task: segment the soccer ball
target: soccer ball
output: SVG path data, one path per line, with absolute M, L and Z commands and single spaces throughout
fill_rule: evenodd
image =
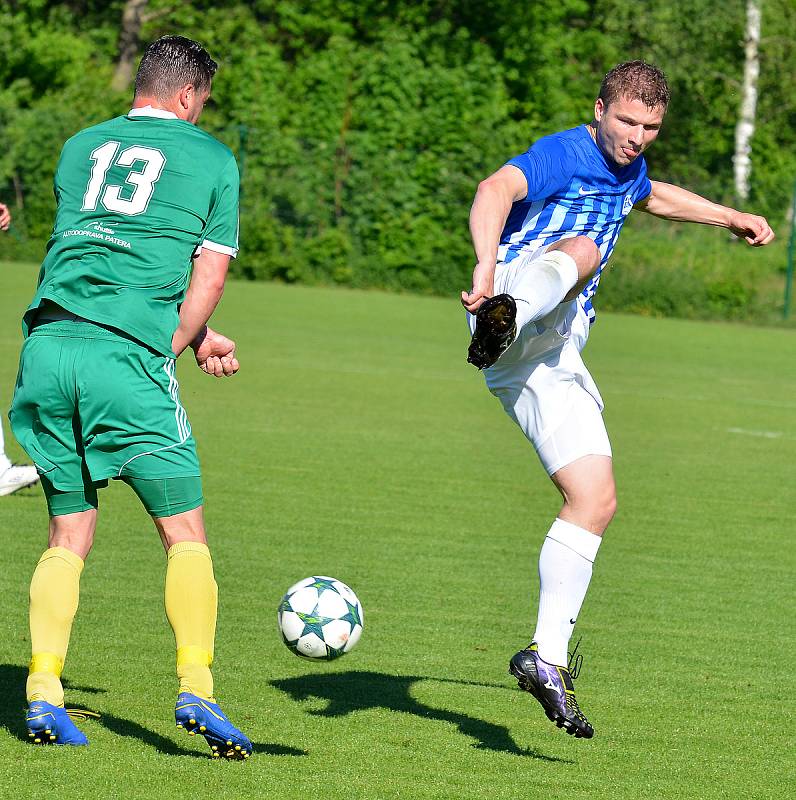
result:
M 362 633 L 364 621 L 362 607 L 356 595 L 347 585 L 336 579 L 324 576 L 311 576 L 291 586 L 282 599 L 278 608 L 278 625 L 284 643 L 295 654 L 309 659 L 332 660 L 350 651 L 357 643 Z

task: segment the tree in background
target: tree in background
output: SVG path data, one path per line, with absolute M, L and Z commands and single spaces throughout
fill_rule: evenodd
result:
M 719 15 L 712 0 L 654 0 L 640 5 L 618 0 L 562 0 L 558 3 L 529 2 L 517 13 L 516 2 L 461 0 L 316 0 L 311 4 L 286 0 L 109 0 L 16 0 L 0 6 L 0 198 L 16 206 L 15 220 L 26 238 L 26 251 L 7 236 L 1 246 L 31 258 L 40 257 L 52 217 L 51 179 L 62 142 L 81 127 L 126 111 L 130 101 L 130 82 L 142 45 L 165 33 L 181 33 L 203 42 L 221 65 L 202 124 L 236 151 L 242 168 L 242 255 L 233 266 L 239 276 L 449 293 L 468 279 L 473 260 L 466 234 L 468 213 L 476 182 L 543 134 L 588 121 L 601 76 L 616 62 L 639 57 L 660 64 L 672 82 L 673 101 L 650 167 L 656 178 L 681 183 L 720 201 L 732 199 L 734 139 L 743 84 L 745 0 L 726 0 Z M 750 205 L 777 221 L 783 219 L 796 166 L 796 51 L 791 33 L 796 27 L 794 0 L 767 0 L 760 41 L 759 93 L 751 153 Z
M 139 37 L 141 26 L 146 20 L 144 12 L 149 0 L 126 0 L 121 19 L 121 27 L 118 46 L 119 52 L 111 87 L 117 91 L 122 91 L 128 88 L 132 80 L 135 63 L 138 59 L 140 46 Z
M 759 72 L 759 48 L 761 21 L 761 3 L 757 0 L 748 0 L 746 8 L 746 20 L 742 96 L 735 136 L 734 171 L 734 179 L 735 193 L 739 200 L 746 201 L 749 195 L 749 184 L 751 169 L 751 140 L 754 134 Z

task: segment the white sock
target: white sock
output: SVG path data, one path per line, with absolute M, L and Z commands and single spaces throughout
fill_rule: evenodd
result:
M 540 657 L 551 664 L 566 666 L 568 643 L 588 588 L 592 573 L 592 565 L 601 542 L 601 537 L 566 521 L 556 519 L 550 529 L 541 550 L 539 560 L 540 594 L 537 624 L 533 639 L 537 644 Z
M 560 250 L 554 250 L 535 260 L 525 269 L 522 279 L 514 289 L 512 295 L 517 303 L 517 324 L 518 330 L 528 323 L 542 318 L 555 309 L 578 281 L 578 269 L 575 260 L 568 254 Z
M 11 464 L 10 460 L 6 457 L 4 450 L 4 442 L 2 425 L 0 423 L 0 473 L 1 473 L 7 470 Z

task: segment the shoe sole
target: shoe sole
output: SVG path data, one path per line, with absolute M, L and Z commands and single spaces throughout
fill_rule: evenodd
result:
M 39 729 L 28 726 L 28 736 L 32 744 L 39 745 L 55 745 L 57 740 L 57 736 L 51 728 L 45 729 Z
M 592 738 L 593 734 L 590 736 L 583 732 L 569 720 L 564 717 L 553 707 L 548 704 L 542 694 L 538 692 L 533 680 L 511 660 L 509 667 L 509 671 L 517 680 L 520 689 L 529 693 L 540 703 L 547 718 L 559 728 L 565 730 L 567 734 L 580 738 Z
M 511 313 L 511 308 L 507 302 L 501 302 L 480 318 L 477 318 L 477 324 L 487 319 L 496 326 L 491 332 L 497 334 L 502 334 L 508 332 L 513 324 L 515 315 Z M 512 319 L 506 320 L 507 315 Z M 497 326 L 501 326 L 499 330 Z
M 34 480 L 17 485 L 14 486 L 0 487 L 0 496 L 6 496 L 14 493 L 22 489 L 29 488 L 35 485 L 39 482 L 39 477 L 36 477 Z
M 58 736 L 57 726 L 54 720 L 48 728 L 46 722 L 39 721 L 39 718 L 26 718 L 26 723 L 29 739 L 32 744 L 42 746 L 52 745 L 53 746 L 86 746 L 88 742 L 57 742 Z M 43 716 L 49 716 L 48 713 Z
M 516 306 L 510 297 L 511 303 L 507 300 L 503 301 L 488 310 L 482 310 L 476 313 L 476 326 L 471 339 L 470 351 L 473 347 L 474 343 L 479 342 L 485 338 L 483 327 L 487 327 L 487 335 L 494 335 L 501 336 L 514 331 L 511 341 L 505 346 L 494 360 L 475 357 L 468 351 L 467 362 L 475 365 L 480 371 L 493 366 L 516 339 Z

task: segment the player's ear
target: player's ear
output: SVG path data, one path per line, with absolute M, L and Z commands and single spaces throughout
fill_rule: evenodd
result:
M 602 98 L 598 97 L 595 102 L 594 113 L 595 120 L 599 122 L 602 116 L 605 109 L 604 103 Z
M 190 107 L 195 91 L 193 84 L 186 84 L 179 90 L 178 97 L 178 101 L 181 108 L 187 111 Z

